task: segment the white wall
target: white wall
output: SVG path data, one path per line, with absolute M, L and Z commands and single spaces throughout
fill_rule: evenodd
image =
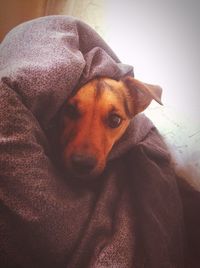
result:
M 120 1 L 108 0 L 106 9 L 107 15 L 108 32 L 107 37 L 110 44 L 123 61 L 133 64 L 135 68 L 135 72 L 137 76 L 145 79 L 154 81 L 162 84 L 165 89 L 164 96 L 166 102 L 182 108 L 186 107 L 185 112 L 191 113 L 195 118 L 196 112 L 192 113 L 197 107 L 200 114 L 200 107 L 199 103 L 200 91 L 200 0 L 126 0 Z

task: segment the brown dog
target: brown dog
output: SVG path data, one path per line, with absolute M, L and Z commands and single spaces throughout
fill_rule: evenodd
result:
M 79 89 L 75 95 L 69 98 L 63 108 L 62 124 L 60 138 L 60 144 L 62 153 L 62 157 L 65 168 L 77 177 L 96 176 L 102 172 L 105 166 L 107 157 L 113 146 L 122 136 L 125 132 L 131 119 L 137 114 L 143 111 L 150 103 L 154 99 L 161 104 L 161 87 L 143 83 L 129 76 L 128 76 L 119 81 L 108 78 L 98 78 L 89 82 Z

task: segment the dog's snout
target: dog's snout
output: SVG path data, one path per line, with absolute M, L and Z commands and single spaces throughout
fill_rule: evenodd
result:
M 71 158 L 72 165 L 75 170 L 79 172 L 88 173 L 93 170 L 93 169 L 96 165 L 97 161 L 97 159 L 93 156 L 82 154 L 73 154 Z

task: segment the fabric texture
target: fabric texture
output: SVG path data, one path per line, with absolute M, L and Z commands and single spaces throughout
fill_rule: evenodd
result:
M 56 116 L 63 103 L 72 92 L 91 79 L 101 75 L 117 79 L 126 75 L 133 75 L 133 68 L 120 62 L 116 55 L 94 30 L 84 23 L 72 17 L 64 16 L 49 16 L 30 21 L 18 26 L 8 33 L 0 46 L 0 242 L 0 267 L 11 268 L 78 267 L 143 267 L 154 268 L 185 267 L 188 260 L 186 247 L 185 224 L 198 221 L 188 219 L 188 215 L 182 208 L 188 208 L 188 203 L 182 201 L 185 196 L 193 196 L 186 186 L 180 187 L 172 167 L 167 149 L 159 134 L 151 122 L 143 115 L 139 115 L 134 118 L 122 139 L 114 146 L 103 174 L 93 181 L 72 182 L 53 162 L 51 147 L 48 137 L 54 125 Z M 190 239 L 190 247 L 194 241 Z M 186 232 L 190 238 L 190 232 Z

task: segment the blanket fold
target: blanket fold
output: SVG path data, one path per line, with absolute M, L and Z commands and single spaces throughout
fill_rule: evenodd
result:
M 66 98 L 78 87 L 98 76 L 106 76 L 117 79 L 127 75 L 133 75 L 133 67 L 122 64 L 114 53 L 98 34 L 87 25 L 75 18 L 66 16 L 49 16 L 27 22 L 16 27 L 6 36 L 0 47 L 0 244 L 0 266 L 6 268 L 34 268 L 55 267 L 59 268 L 96 267 L 116 267 L 125 268 L 130 267 L 167 268 L 171 267 L 182 268 L 191 263 L 192 257 L 185 248 L 188 240 L 190 246 L 197 245 L 199 237 L 188 231 L 190 223 L 199 223 L 188 211 L 188 196 L 191 192 L 186 184 L 182 185 L 174 174 L 167 149 L 159 134 L 149 119 L 140 114 L 134 118 L 122 139 L 116 144 L 110 154 L 105 171 L 100 177 L 93 181 L 72 182 L 68 175 L 59 170 L 53 161 L 50 142 L 48 138 L 51 124 L 55 126 L 56 115 Z M 195 260 L 192 267 L 199 267 L 198 250 L 196 247 Z

